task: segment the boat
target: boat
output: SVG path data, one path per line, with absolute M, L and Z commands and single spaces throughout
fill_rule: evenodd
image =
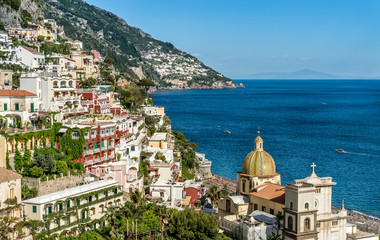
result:
M 229 134 L 231 134 L 231 131 L 227 130 L 225 130 L 224 133 Z
M 222 127 L 218 125 L 217 128 L 218 128 Z
M 335 152 L 341 153 L 345 153 L 346 152 L 342 149 L 334 149 Z

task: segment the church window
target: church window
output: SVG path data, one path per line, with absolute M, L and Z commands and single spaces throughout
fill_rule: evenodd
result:
M 321 193 L 321 188 L 317 188 L 316 191 L 316 193 Z
M 274 215 L 274 209 L 270 208 L 270 214 Z
M 293 219 L 290 215 L 288 218 L 288 229 L 292 230 L 293 228 Z
M 246 187 L 246 183 L 244 180 L 242 183 L 242 192 L 245 192 L 246 190 L 245 191 Z
M 332 225 L 334 226 L 338 225 L 338 221 L 332 221 Z
M 305 203 L 305 209 L 308 210 L 309 210 L 309 204 L 307 203 Z
M 254 204 L 254 210 L 258 210 L 258 204 Z
M 290 209 L 293 210 L 293 202 L 290 202 Z
M 305 231 L 310 230 L 310 219 L 308 218 L 306 218 L 304 222 L 304 225 Z

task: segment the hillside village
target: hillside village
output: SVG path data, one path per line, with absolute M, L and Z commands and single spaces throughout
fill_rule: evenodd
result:
M 44 19 L 44 25 L 33 25 L 29 28 L 8 28 L 0 33 L 1 56 L 0 63 L 0 123 L 1 127 L 0 142 L 0 175 L 1 181 L 0 192 L 1 214 L 16 219 L 24 218 L 43 222 L 44 228 L 37 231 L 46 234 L 58 234 L 77 225 L 90 225 L 94 229 L 107 225 L 105 218 L 107 208 L 116 205 L 121 206 L 133 196 L 137 195 L 149 201 L 163 204 L 169 208 L 193 207 L 199 210 L 208 201 L 201 200 L 205 193 L 201 180 L 211 177 L 211 163 L 202 154 L 196 153 L 192 158 L 193 166 L 183 165 L 182 152 L 195 152 L 196 144 L 192 148 L 184 147 L 184 143 L 191 143 L 183 138 L 179 144 L 174 135 L 183 136 L 180 132 L 172 132 L 170 119 L 166 115 L 163 107 L 153 105 L 153 101 L 145 92 L 146 86 L 121 77 L 112 65 L 112 59 L 102 56 L 96 50 L 84 51 L 82 42 L 66 38 L 63 27 L 59 27 L 53 19 Z M 133 100 L 128 110 L 121 94 L 131 89 L 142 98 L 138 107 Z M 25 230 L 21 232 L 8 233 L 14 237 L 32 238 L 32 232 Z M 68 218 L 57 223 L 49 220 L 57 214 L 68 215 Z M 74 210 L 82 209 L 77 216 Z
M 198 145 L 189 141 L 183 134 L 172 129 L 171 122 L 162 106 L 156 106 L 150 94 L 157 84 L 141 75 L 139 79 L 133 79 L 123 74 L 115 66 L 113 57 L 103 55 L 95 49 L 85 49 L 85 42 L 67 37 L 64 27 L 58 25 L 54 19 L 41 19 L 41 23 L 28 23 L 27 27 L 1 26 L 0 41 L 0 239 L 165 239 L 285 239 L 361 239 L 376 240 L 380 231 L 378 218 L 346 210 L 343 202 L 340 208 L 332 207 L 333 182 L 331 177 L 320 177 L 316 174 L 314 162 L 309 176 L 281 186 L 281 174 L 277 173 L 274 158 L 265 151 L 259 130 L 254 142 L 254 149 L 245 158 L 235 181 L 216 176 L 211 173 L 211 163 L 203 153 L 196 152 Z M 187 85 L 190 78 L 179 80 L 177 74 L 207 76 L 206 72 L 199 62 L 170 53 L 164 54 L 152 48 L 142 56 L 150 63 L 165 62 L 157 71 L 163 79 L 173 77 L 177 85 Z

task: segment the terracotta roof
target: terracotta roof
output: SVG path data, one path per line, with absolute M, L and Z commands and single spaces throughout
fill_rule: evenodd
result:
M 44 55 L 44 54 L 32 48 L 27 47 L 23 46 L 22 45 L 23 48 L 30 52 L 34 54 Z
M 37 95 L 28 91 L 24 90 L 0 90 L 0 96 L 37 96 Z
M 8 170 L 4 168 L 0 168 L 0 182 L 4 182 L 8 181 L 22 178 L 23 177 L 19 174 L 12 171 Z
M 250 195 L 252 195 L 265 199 L 281 204 L 285 204 L 285 186 L 280 185 L 271 183 L 266 183 L 264 184 L 259 186 L 255 188 L 253 192 L 250 192 Z

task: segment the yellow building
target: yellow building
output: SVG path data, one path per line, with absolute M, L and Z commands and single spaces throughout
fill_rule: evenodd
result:
M 21 208 L 15 208 L 16 205 L 21 203 L 21 180 L 22 176 L 12 171 L 8 170 L 4 168 L 0 168 L 0 217 L 8 216 L 12 218 L 17 218 L 21 217 Z
M 259 135 L 254 141 L 254 150 L 247 154 L 242 164 L 242 170 L 237 175 L 237 196 L 229 196 L 222 200 L 219 206 L 219 216 L 223 217 L 227 215 L 240 215 L 245 216 L 256 210 L 260 210 L 273 215 L 279 212 L 283 212 L 285 200 L 285 187 L 280 185 L 281 183 L 281 178 L 280 174 L 276 173 L 276 168 L 274 160 L 270 154 L 263 150 L 263 140 Z

